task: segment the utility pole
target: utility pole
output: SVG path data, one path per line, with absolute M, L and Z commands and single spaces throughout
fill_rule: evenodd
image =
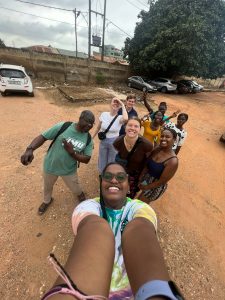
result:
M 89 0 L 89 23 L 88 38 L 88 58 L 90 58 L 91 54 L 91 0 Z
M 104 59 L 104 51 L 105 35 L 105 26 L 106 10 L 106 0 L 104 0 L 104 12 L 103 16 L 104 14 L 103 19 L 103 29 L 102 44 L 102 50 L 101 61 L 105 60 Z
M 76 56 L 77 58 L 77 48 L 78 50 L 77 45 L 77 18 L 80 14 L 80 11 L 77 12 L 76 7 L 73 11 L 75 16 L 75 42 Z
M 91 9 L 91 0 L 89 0 L 89 23 L 88 40 L 88 56 L 90 59 L 91 53 L 91 46 L 93 46 L 98 47 L 102 49 L 101 56 L 101 61 L 105 60 L 104 59 L 104 48 L 105 30 L 105 26 L 106 8 L 106 0 L 104 0 L 104 12 L 103 14 L 99 12 L 95 11 Z M 92 45 L 91 40 L 91 15 L 92 13 L 102 16 L 103 20 L 103 31 L 102 42 L 102 46 L 94 43 Z M 100 41 L 100 38 L 99 39 Z

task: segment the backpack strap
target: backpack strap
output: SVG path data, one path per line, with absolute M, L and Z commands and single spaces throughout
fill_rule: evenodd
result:
M 88 135 L 85 148 L 89 145 L 92 139 L 91 135 L 88 131 Z M 77 161 L 77 168 L 81 167 L 80 166 L 80 162 Z
M 86 143 L 86 148 L 90 143 L 92 138 L 90 133 L 88 132 L 87 142 Z
M 58 136 L 64 132 L 73 122 L 67 121 L 69 122 L 64 122 L 62 126 L 61 127 L 53 140 L 49 146 L 48 150 L 46 151 L 48 152 L 58 137 Z
M 118 115 L 118 113 L 112 120 L 108 126 L 105 130 L 104 133 L 106 134 L 109 130 L 113 124 L 116 119 L 117 119 Z

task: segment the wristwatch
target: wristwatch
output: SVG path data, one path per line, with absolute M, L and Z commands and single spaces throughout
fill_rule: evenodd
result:
M 149 297 L 163 296 L 167 298 L 165 299 L 172 300 L 184 300 L 184 298 L 181 294 L 174 282 L 170 281 L 154 280 L 148 282 L 141 286 L 135 296 L 135 300 L 145 300 L 151 298 Z

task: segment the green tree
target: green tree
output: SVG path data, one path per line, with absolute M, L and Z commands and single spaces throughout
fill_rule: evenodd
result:
M 128 58 L 132 67 L 135 72 L 148 75 L 166 75 L 170 76 L 176 73 L 207 78 L 215 78 L 225 74 L 225 3 L 221 0 L 160 0 L 149 2 L 150 8 L 148 12 L 142 11 L 139 16 L 140 22 L 136 25 L 134 37 L 125 41 L 124 53 Z
M 1 38 L 0 40 L 0 48 L 6 47 L 6 46 L 3 40 Z

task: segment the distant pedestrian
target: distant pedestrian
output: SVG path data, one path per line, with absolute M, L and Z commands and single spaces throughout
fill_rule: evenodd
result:
M 78 123 L 68 122 L 65 123 L 61 122 L 55 125 L 36 137 L 26 149 L 25 153 L 21 157 L 21 161 L 23 165 L 27 165 L 31 163 L 34 158 L 33 152 L 48 140 L 52 140 L 53 141 L 44 159 L 44 199 L 38 210 L 38 214 L 43 214 L 47 209 L 53 200 L 52 195 L 53 187 L 59 176 L 60 176 L 68 187 L 72 192 L 74 196 L 78 198 L 79 202 L 85 200 L 85 196 L 78 182 L 77 167 L 80 162 L 87 164 L 90 160 L 93 147 L 93 142 L 89 133 L 89 131 L 93 126 L 95 118 L 91 111 L 85 110 L 80 115 Z

